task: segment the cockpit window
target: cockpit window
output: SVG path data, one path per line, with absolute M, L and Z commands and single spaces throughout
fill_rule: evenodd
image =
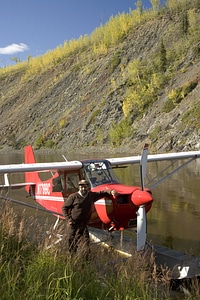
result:
M 91 162 L 84 162 L 84 168 L 86 172 L 88 178 L 90 182 L 92 187 L 107 183 L 117 183 L 119 182 L 110 165 L 107 161 L 95 161 Z
M 64 188 L 64 174 L 59 174 L 59 176 L 57 176 L 57 177 L 53 179 L 52 191 L 55 192 L 63 192 Z
M 77 173 L 72 173 L 70 174 L 71 173 L 67 174 L 66 179 L 66 184 L 68 193 L 69 192 L 74 192 L 78 190 L 78 185 L 79 177 Z
M 77 191 L 78 189 L 79 174 L 77 173 L 61 173 L 60 175 L 53 179 L 53 186 L 52 191 L 55 192 L 62 192 L 67 191 L 68 193 L 72 193 Z

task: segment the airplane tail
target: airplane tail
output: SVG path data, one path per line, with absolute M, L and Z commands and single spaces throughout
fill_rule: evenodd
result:
M 38 173 L 39 172 L 26 172 L 25 175 L 25 182 L 30 183 L 32 183 L 32 185 L 27 185 L 25 188 L 28 193 L 31 194 L 31 189 L 33 186 L 33 184 L 39 181 L 40 181 L 40 179 Z M 24 151 L 24 155 L 25 163 L 28 164 L 32 164 L 36 163 L 36 162 L 32 146 L 30 144 L 29 146 L 25 146 Z

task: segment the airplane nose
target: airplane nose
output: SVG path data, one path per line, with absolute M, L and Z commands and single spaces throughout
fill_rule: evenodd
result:
M 131 196 L 131 200 L 134 205 L 137 206 L 145 205 L 151 203 L 153 200 L 153 198 L 150 192 L 139 190 L 137 190 L 133 192 Z

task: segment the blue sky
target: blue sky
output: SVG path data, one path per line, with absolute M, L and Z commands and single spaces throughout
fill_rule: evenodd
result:
M 49 50 L 53 49 L 67 41 L 74 39 L 78 39 L 81 35 L 90 34 L 94 29 L 107 22 L 109 18 L 123 12 L 129 12 L 129 9 L 135 9 L 136 0 L 0 0 L 0 26 L 1 30 L 0 41 L 0 67 L 6 66 L 13 63 L 11 58 L 17 57 L 21 61 L 26 60 L 29 55 L 33 57 L 43 54 Z M 144 10 L 152 6 L 149 0 L 142 0 Z

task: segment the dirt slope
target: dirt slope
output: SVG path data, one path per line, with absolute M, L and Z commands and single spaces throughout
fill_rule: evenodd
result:
M 122 104 L 127 91 L 127 87 L 122 75 L 122 67 L 126 69 L 129 62 L 135 59 L 146 60 L 158 51 L 161 39 L 165 38 L 166 44 L 169 48 L 172 38 L 169 34 L 169 29 L 176 25 L 177 19 L 164 16 L 148 22 L 135 29 L 114 48 L 110 49 L 107 54 L 94 58 L 87 55 L 88 48 L 83 59 L 83 54 L 77 53 L 60 62 L 53 68 L 35 74 L 28 80 L 23 80 L 24 70 L 13 71 L 10 75 L 0 75 L 0 132 L 1 146 L 20 150 L 25 144 L 32 144 L 38 147 L 49 147 L 64 148 L 70 151 L 84 148 L 86 152 L 95 149 L 114 151 L 109 139 L 109 131 L 113 123 L 118 123 L 124 119 Z M 132 127 L 135 133 L 130 137 L 125 139 L 117 151 L 140 153 L 143 143 L 150 142 L 151 152 L 157 151 L 162 152 L 170 151 L 195 150 L 200 148 L 200 128 L 198 116 L 192 114 L 193 108 L 200 109 L 200 83 L 170 112 L 164 112 L 163 108 L 167 100 L 167 96 L 170 89 L 176 89 L 189 81 L 196 80 L 200 77 L 200 57 L 194 57 L 191 47 L 187 54 L 182 60 L 173 77 L 158 94 L 158 98 L 140 119 L 133 120 Z M 113 57 L 118 50 L 120 58 L 120 64 L 114 68 L 110 68 Z M 191 121 L 183 119 L 186 113 L 190 114 L 191 109 Z

